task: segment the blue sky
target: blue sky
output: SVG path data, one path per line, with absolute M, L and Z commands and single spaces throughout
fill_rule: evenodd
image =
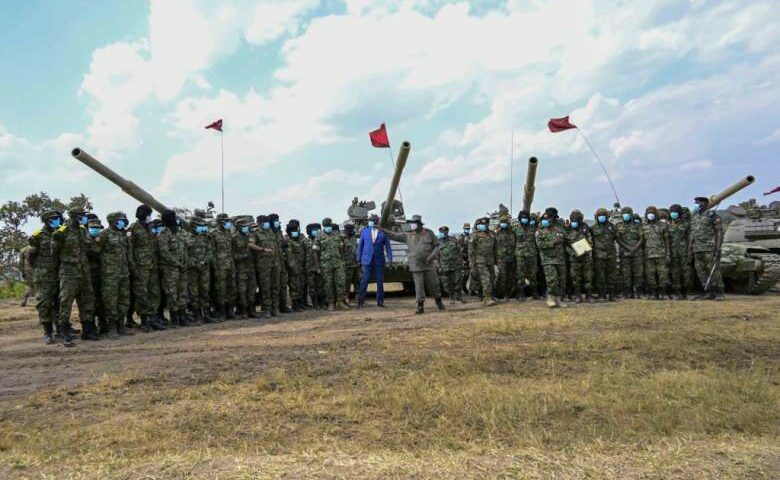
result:
M 226 209 L 230 214 L 279 212 L 284 219 L 318 220 L 327 215 L 343 221 L 352 196 L 382 201 L 392 172 L 387 151 L 371 148 L 366 133 L 386 120 L 394 145 L 408 139 L 414 147 L 401 185 L 408 213 L 421 213 L 430 225 L 459 225 L 509 202 L 511 134 L 515 131 L 514 214 L 519 208 L 526 162 L 532 154 L 540 159 L 535 207 L 581 208 L 588 213 L 613 202 L 611 192 L 585 144 L 573 131 L 551 134 L 545 128 L 547 118 L 568 114 L 586 132 L 612 174 L 623 203 L 643 209 L 647 205 L 690 204 L 693 196 L 714 193 L 745 174 L 756 174 L 757 183 L 734 200 L 756 197 L 780 183 L 780 53 L 780 30 L 774 0 L 666 0 L 650 2 L 528 1 L 458 2 L 403 0 L 386 2 L 319 0 L 262 1 L 240 0 L 168 0 L 99 2 L 62 0 L 9 2 L 0 7 L 0 49 L 5 67 L 0 80 L 0 200 L 20 199 L 40 189 L 64 198 L 83 192 L 92 197 L 100 215 L 119 208 L 132 213 L 137 203 L 68 156 L 71 148 L 78 145 L 156 195 L 166 205 L 194 208 L 219 199 L 219 135 L 202 127 L 219 117 L 225 120 Z

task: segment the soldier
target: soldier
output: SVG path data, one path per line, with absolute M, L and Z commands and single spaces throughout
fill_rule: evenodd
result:
M 716 300 L 725 300 L 723 292 L 724 288 L 720 270 L 720 252 L 723 236 L 723 231 L 721 219 L 715 211 L 710 209 L 708 197 L 696 197 L 694 206 L 692 210 L 692 216 L 688 252 L 689 257 L 693 258 L 695 270 L 703 289 L 701 293 L 693 299 L 698 300 L 705 299 Z
M 67 224 L 60 227 L 52 235 L 53 241 L 54 257 L 59 263 L 59 318 L 60 332 L 63 338 L 63 346 L 73 346 L 70 323 L 70 318 L 74 299 L 78 304 L 81 323 L 86 337 L 91 340 L 98 340 L 97 328 L 94 322 L 94 312 L 95 296 L 92 285 L 87 257 L 87 243 L 91 241 L 88 236 L 86 226 L 89 221 L 85 211 L 80 208 L 74 208 L 68 211 L 69 220 Z
M 656 207 L 648 206 L 645 213 L 646 221 L 642 226 L 642 234 L 644 250 L 647 288 L 647 298 L 652 298 L 659 300 L 668 287 L 668 276 L 667 265 L 670 247 L 666 224 L 659 222 L 657 216 L 658 212 Z
M 228 320 L 235 319 L 234 310 L 235 306 L 236 268 L 233 256 L 232 237 L 232 222 L 226 213 L 221 213 L 216 216 L 217 227 L 210 232 L 211 239 L 214 256 L 214 275 L 213 282 L 215 294 L 217 320 Z
M 153 260 L 152 269 L 150 274 L 149 293 L 149 303 L 154 307 L 154 313 L 150 321 L 150 325 L 153 330 L 165 330 L 167 326 L 163 323 L 162 310 L 162 290 L 160 268 L 159 237 L 164 227 L 160 219 L 154 219 L 150 225 L 150 230 L 153 235 Z
M 214 321 L 209 312 L 210 298 L 210 273 L 214 258 L 212 244 L 208 234 L 209 229 L 204 218 L 195 217 L 190 220 L 191 228 L 191 234 L 188 238 L 187 247 L 188 284 L 189 300 L 196 324 L 210 323 Z
M 561 227 L 557 225 L 557 210 L 553 208 L 547 208 L 541 218 L 540 226 L 535 233 L 536 246 L 539 253 L 547 287 L 547 294 L 546 303 L 550 308 L 567 306 L 562 302 L 563 290 L 565 286 L 565 259 L 561 253 L 565 243 L 565 237 Z
M 469 270 L 469 294 L 472 296 L 478 296 L 483 300 L 483 290 L 479 272 L 476 265 L 471 260 L 473 255 L 472 248 L 472 241 L 474 234 L 471 234 L 468 239 L 468 243 L 466 264 Z M 476 226 L 479 219 L 475 220 L 475 227 L 479 232 L 479 230 Z M 492 284 L 491 286 L 491 293 L 492 291 Z
M 413 215 L 409 223 L 410 233 L 400 233 L 384 230 L 390 239 L 407 244 L 407 253 L 409 264 L 409 269 L 413 276 L 417 306 L 415 314 L 423 314 L 426 295 L 426 290 L 431 293 L 439 310 L 445 309 L 441 296 L 438 277 L 433 263 L 439 251 L 438 241 L 435 234 L 429 229 L 425 228 L 420 215 Z
M 311 223 L 306 226 L 307 237 L 305 245 L 306 257 L 305 261 L 306 269 L 308 291 L 312 304 L 313 308 L 318 310 L 324 307 L 324 296 L 319 258 L 319 246 L 317 242 L 322 226 L 318 223 Z
M 231 249 L 235 271 L 236 299 L 238 317 L 244 319 L 248 317 L 252 318 L 256 318 L 254 311 L 251 307 L 254 303 L 254 291 L 250 289 L 250 284 L 253 284 L 254 270 L 254 260 L 248 246 L 251 235 L 249 221 L 246 219 L 238 219 L 235 224 L 236 232 L 231 238 Z
M 461 278 L 461 292 L 468 294 L 470 289 L 468 288 L 470 277 L 470 272 L 468 266 L 468 247 L 471 230 L 470 223 L 466 222 L 463 225 L 463 231 L 461 235 L 457 237 L 458 244 L 461 257 L 461 261 L 463 266 L 461 270 L 462 273 Z
M 292 311 L 288 304 L 288 276 L 286 267 L 287 241 L 281 229 L 281 223 L 278 214 L 273 213 L 268 216 L 271 222 L 271 228 L 276 235 L 277 241 L 277 251 L 279 267 L 279 284 L 278 288 L 279 294 L 279 313 L 291 313 Z
M 477 272 L 482 289 L 482 300 L 484 306 L 492 306 L 496 304 L 493 294 L 494 277 L 497 259 L 497 243 L 494 234 L 488 230 L 489 220 L 486 216 L 477 220 L 476 225 L 476 232 L 471 236 L 469 252 L 470 256 L 469 260 L 472 272 Z
M 586 298 L 589 302 L 593 291 L 592 279 L 593 275 L 593 269 L 592 250 L 578 255 L 572 247 L 572 245 L 585 239 L 592 249 L 593 241 L 590 229 L 584 220 L 584 216 L 580 210 L 573 210 L 570 215 L 569 219 L 570 221 L 565 233 L 569 265 L 569 277 L 571 280 L 574 298 L 575 303 L 580 303 Z
M 603 300 L 605 298 L 609 301 L 615 301 L 615 282 L 617 274 L 616 257 L 616 229 L 613 224 L 608 221 L 608 211 L 604 208 L 599 208 L 595 214 L 596 223 L 591 230 L 593 238 L 594 278 L 595 287 L 599 292 L 599 299 Z
M 185 327 L 190 325 L 185 313 L 187 301 L 187 236 L 180 228 L 180 223 L 174 211 L 167 210 L 161 214 L 161 218 L 164 228 L 158 237 L 159 249 L 160 268 L 162 283 L 162 289 L 165 294 L 165 303 L 170 315 L 170 323 L 173 328 L 180 326 Z
M 62 218 L 60 212 L 52 209 L 43 213 L 41 217 L 42 227 L 34 231 L 29 239 L 30 253 L 30 264 L 33 269 L 33 279 L 36 291 L 36 308 L 38 312 L 39 321 L 44 331 L 44 341 L 47 345 L 55 344 L 53 326 L 58 316 L 58 261 L 53 255 L 53 233 L 61 226 Z
M 323 234 L 318 238 L 316 242 L 318 246 L 320 266 L 327 305 L 330 312 L 341 304 L 348 306 L 345 300 L 345 296 L 344 287 L 346 282 L 344 277 L 343 246 L 340 236 L 334 232 L 332 219 L 326 217 L 322 222 Z
M 303 279 L 306 272 L 306 252 L 305 239 L 301 236 L 300 227 L 300 221 L 293 219 L 288 222 L 286 227 L 287 239 L 286 267 L 288 274 L 288 280 L 293 312 L 300 312 L 304 310 L 305 304 L 305 292 L 303 289 L 304 284 Z
M 271 228 L 271 219 L 265 215 L 261 215 L 256 218 L 259 228 L 250 239 L 248 247 L 255 253 L 255 267 L 257 283 L 261 293 L 263 312 L 264 318 L 268 319 L 272 317 L 278 316 L 279 302 L 279 266 L 278 240 L 275 233 Z
M 30 297 L 35 295 L 35 291 L 33 279 L 33 269 L 30 260 L 30 252 L 32 248 L 28 244 L 19 251 L 19 268 L 22 274 L 25 285 L 25 291 L 22 297 L 20 305 L 22 307 L 26 307 Z
M 516 241 L 515 236 L 510 224 L 511 217 L 507 214 L 503 214 L 499 220 L 499 225 L 496 233 L 497 251 L 497 265 L 496 286 L 495 290 L 498 296 L 508 300 L 512 295 L 514 291 L 516 282 L 515 277 L 516 264 L 515 257 L 515 245 Z
M 112 212 L 107 215 L 108 228 L 103 230 L 96 239 L 97 249 L 100 255 L 101 269 L 101 297 L 105 314 L 109 329 L 109 338 L 117 338 L 117 335 L 126 335 L 130 334 L 125 325 L 124 320 L 130 307 L 130 261 L 129 243 L 126 229 L 129 224 L 127 217 L 123 212 Z M 115 330 L 115 336 L 112 326 Z
M 159 296 L 152 292 L 152 288 L 159 288 L 159 281 L 153 277 L 157 276 L 156 261 L 156 240 L 151 231 L 150 226 L 152 219 L 152 210 L 149 206 L 141 204 L 136 210 L 136 220 L 129 228 L 129 248 L 133 295 L 135 308 L 139 315 L 141 322 L 141 330 L 145 332 L 151 332 L 153 322 L 156 328 L 159 328 L 157 314 L 158 305 L 154 304 L 153 299 Z
M 688 289 L 690 284 L 688 258 L 689 225 L 684 218 L 683 208 L 678 204 L 674 204 L 670 206 L 670 220 L 668 228 L 670 244 L 670 273 L 672 288 L 675 294 L 675 299 L 686 299 Z
M 461 278 L 463 267 L 463 263 L 460 246 L 458 240 L 449 236 L 449 228 L 446 226 L 441 226 L 438 230 L 437 236 L 439 243 L 438 259 L 439 267 L 442 273 L 441 278 L 443 281 L 444 288 L 450 299 L 450 303 L 453 304 L 457 301 L 463 302 L 461 286 Z
M 641 224 L 634 223 L 634 213 L 631 207 L 626 206 L 621 209 L 621 219 L 615 224 L 616 230 L 616 240 L 618 244 L 620 253 L 620 272 L 622 276 L 623 298 L 639 298 L 643 287 L 643 272 L 642 231 Z
M 90 213 L 87 226 L 88 234 L 91 240 L 87 245 L 87 256 L 92 284 L 95 295 L 95 315 L 97 323 L 97 333 L 101 335 L 108 335 L 108 326 L 105 315 L 102 298 L 101 267 L 100 256 L 96 240 L 99 234 L 105 229 L 97 215 Z M 82 339 L 84 336 L 84 332 L 82 332 Z
M 516 298 L 523 302 L 526 298 L 526 288 L 529 290 L 534 299 L 538 299 L 537 276 L 537 250 L 535 242 L 535 227 L 531 222 L 531 217 L 528 211 L 521 211 L 518 215 L 518 224 L 513 227 L 515 238 L 515 257 L 516 273 L 515 278 L 517 283 L 516 288 Z
M 358 295 L 360 280 L 360 270 L 356 255 L 357 247 L 359 239 L 355 234 L 355 224 L 348 223 L 344 225 L 344 237 L 343 235 L 344 248 L 345 291 L 348 299 L 353 299 Z

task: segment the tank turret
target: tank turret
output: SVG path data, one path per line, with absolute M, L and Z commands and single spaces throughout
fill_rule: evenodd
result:
M 523 210 L 530 212 L 535 192 L 535 182 L 536 172 L 538 165 L 538 159 L 535 157 L 530 157 L 528 161 L 528 167 L 525 186 L 524 185 L 523 204 Z

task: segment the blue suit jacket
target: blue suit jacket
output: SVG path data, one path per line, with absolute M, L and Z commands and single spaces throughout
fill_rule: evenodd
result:
M 383 231 L 378 231 L 376 241 L 372 243 L 371 229 L 365 226 L 360 233 L 360 237 L 356 252 L 357 261 L 364 265 L 370 265 L 375 255 L 381 257 L 381 261 L 385 260 L 383 253 L 386 252 L 388 262 L 392 260 L 392 252 L 389 239 Z

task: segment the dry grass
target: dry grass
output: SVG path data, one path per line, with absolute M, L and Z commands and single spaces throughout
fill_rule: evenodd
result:
M 303 345 L 296 343 L 319 319 L 284 327 L 291 343 L 257 344 L 261 352 L 225 354 L 220 360 L 189 358 L 171 370 L 152 372 L 129 365 L 125 372 L 108 374 L 76 387 L 50 389 L 0 402 L 0 478 L 207 478 L 211 479 L 300 478 L 774 478 L 780 475 L 778 372 L 780 365 L 780 297 L 732 300 L 723 304 L 632 302 L 549 311 L 537 304 L 523 310 L 508 304 L 486 312 L 474 308 L 400 321 L 392 312 L 381 318 L 354 312 L 339 317 L 338 328 L 350 333 Z

